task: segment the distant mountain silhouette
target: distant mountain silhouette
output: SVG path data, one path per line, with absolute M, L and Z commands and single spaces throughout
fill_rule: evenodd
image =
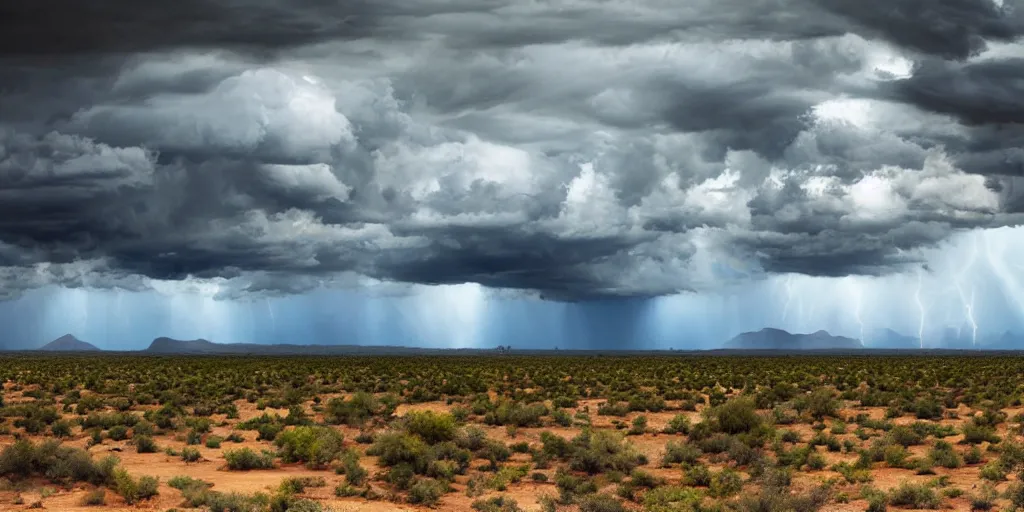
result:
M 152 341 L 146 352 L 174 354 L 195 353 L 214 353 L 218 352 L 218 345 L 205 339 L 187 340 L 179 340 L 166 337 L 158 337 Z
M 766 328 L 759 331 L 743 333 L 726 342 L 723 348 L 730 350 L 821 350 L 854 349 L 864 348 L 862 343 L 856 339 L 839 336 L 834 336 L 823 330 L 808 334 L 794 334 L 780 329 Z
M 493 350 L 483 349 L 437 349 L 395 346 L 326 345 L 269 344 L 239 343 L 216 343 L 204 339 L 188 340 L 178 340 L 166 337 L 158 337 L 142 352 L 152 354 L 181 355 L 346 355 L 415 355 L 465 353 L 493 353 Z
M 869 348 L 886 349 L 920 349 L 921 343 L 917 337 L 904 335 L 888 328 L 872 330 L 862 341 L 865 347 Z
M 44 345 L 37 350 L 43 351 L 76 352 L 85 352 L 100 351 L 101 349 L 89 343 L 80 340 L 71 334 L 66 334 Z
M 1007 331 L 1000 335 L 995 336 L 979 341 L 977 348 L 984 350 L 1019 350 L 1024 348 L 1024 335 Z

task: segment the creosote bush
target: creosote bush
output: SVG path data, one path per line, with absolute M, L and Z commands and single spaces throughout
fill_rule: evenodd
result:
M 325 467 L 338 458 L 343 449 L 343 435 L 332 427 L 308 426 L 300 426 L 280 432 L 275 439 L 274 443 L 278 448 L 278 453 L 284 463 L 301 462 L 312 468 Z
M 272 469 L 274 466 L 274 453 L 269 451 L 265 451 L 258 453 L 248 448 L 243 448 L 234 450 L 225 450 L 224 457 L 227 463 L 227 468 L 231 470 L 241 470 Z

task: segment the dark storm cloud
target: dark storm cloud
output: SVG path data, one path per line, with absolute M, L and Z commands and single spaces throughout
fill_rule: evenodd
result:
M 962 63 L 928 60 L 917 67 L 911 77 L 890 83 L 884 92 L 891 97 L 928 111 L 952 117 L 965 125 L 958 133 L 941 136 L 930 136 L 935 142 L 943 144 L 955 157 L 965 170 L 982 174 L 1024 175 L 1024 155 L 1020 152 L 1024 141 L 1024 58 L 993 58 L 976 62 Z
M 967 64 L 933 60 L 926 61 L 917 67 L 911 77 L 892 83 L 893 93 L 897 98 L 934 112 L 951 115 L 969 125 L 995 125 L 1024 122 L 1024 57 L 986 60 Z
M 458 284 L 470 281 L 497 288 L 535 290 L 547 296 L 582 297 L 592 294 L 606 284 L 595 278 L 590 267 L 638 244 L 643 239 L 651 236 L 612 235 L 601 237 L 561 237 L 548 233 L 536 233 L 514 228 L 498 230 L 477 226 L 467 227 L 451 227 L 441 230 L 416 230 L 415 234 L 430 236 L 430 245 L 391 257 L 382 257 L 375 265 L 375 277 L 427 284 Z
M 1017 0 L 1006 0 L 1004 7 L 989 0 L 867 0 L 853 2 L 842 0 L 812 0 L 817 4 L 848 19 L 855 24 L 853 30 L 866 36 L 878 36 L 898 45 L 927 54 L 949 59 L 963 59 L 984 49 L 987 41 L 1012 41 L 1024 35 L 1024 13 L 1019 10 Z
M 373 2 L 354 0 L 335 2 L 316 0 L 292 0 L 287 2 L 274 0 L 240 1 L 183 0 L 170 4 L 117 0 L 98 2 L 81 2 L 74 0 L 15 0 L 0 7 L 0 56 L 37 56 L 42 57 L 106 53 L 122 54 L 189 47 L 208 48 L 228 48 L 261 51 L 273 50 L 331 39 L 360 37 L 371 32 L 374 25 Z
M 134 2 L 43 2 L 6 3 L 0 9 L 0 290 L 5 297 L 48 284 L 138 289 L 147 280 L 219 279 L 222 298 L 298 293 L 322 286 L 356 286 L 365 278 L 391 283 L 449 284 L 471 282 L 563 300 L 652 295 L 707 289 L 777 271 L 827 276 L 897 272 L 920 260 L 920 249 L 935 246 L 961 230 L 1020 222 L 1022 157 L 1021 63 L 1012 53 L 974 58 L 991 43 L 1012 41 L 1020 35 L 1020 12 L 983 1 L 834 2 L 830 0 L 720 1 L 492 1 L 366 2 L 186 0 L 171 7 Z

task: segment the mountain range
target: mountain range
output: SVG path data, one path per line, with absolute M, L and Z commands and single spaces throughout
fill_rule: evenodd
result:
M 724 344 L 723 348 L 727 350 L 833 350 L 859 349 L 864 347 L 859 340 L 841 336 L 834 336 L 823 330 L 808 334 L 797 334 L 774 328 L 765 328 L 759 331 L 742 333 L 731 339 Z
M 66 334 L 36 349 L 41 351 L 64 352 L 87 352 L 100 351 L 101 349 L 87 342 L 81 341 L 71 334 Z
M 187 340 L 178 340 L 166 337 L 161 337 L 153 340 L 149 347 L 142 352 L 150 354 L 221 355 L 290 355 L 294 354 L 309 355 L 371 355 L 378 354 L 401 355 L 425 355 L 466 351 L 479 352 L 479 350 L 461 349 L 436 349 L 398 346 L 323 345 L 273 344 L 233 343 L 216 343 L 205 339 Z
M 397 346 L 268 344 L 243 343 L 218 343 L 203 339 L 179 340 L 167 337 L 160 337 L 153 340 L 147 349 L 133 352 L 155 355 L 414 355 L 449 354 L 469 355 L 495 353 L 494 349 L 450 349 Z M 725 342 L 718 351 L 804 351 L 823 350 L 827 351 L 876 350 L 920 350 L 922 343 L 917 337 L 904 335 L 890 329 L 877 329 L 864 333 L 863 340 L 833 335 L 823 330 L 806 334 L 794 333 L 774 328 L 765 328 L 758 331 L 742 333 Z M 1008 332 L 976 340 L 972 330 L 958 329 L 947 329 L 937 339 L 925 338 L 925 350 L 1019 350 L 1024 348 L 1024 335 Z M 52 352 L 96 352 L 102 349 L 67 334 L 33 350 Z M 567 350 L 561 352 L 582 354 L 609 352 L 605 351 Z M 515 353 L 548 353 L 548 350 L 524 350 Z M 622 353 L 651 351 L 625 349 L 616 351 Z

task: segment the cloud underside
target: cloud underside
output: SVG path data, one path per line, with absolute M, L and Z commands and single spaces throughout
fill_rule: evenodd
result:
M 555 0 L 525 3 L 494 0 L 333 2 L 311 0 L 183 1 L 173 9 L 137 2 L 41 1 L 0 7 L 0 252 L 0 297 L 47 285 L 145 289 L 157 281 L 216 281 L 223 297 L 298 293 L 321 286 L 475 283 L 566 300 L 710 290 L 777 272 L 833 276 L 901 272 L 958 231 L 1019 224 L 1024 210 L 1024 10 L 1009 0 L 929 0 L 615 1 Z

